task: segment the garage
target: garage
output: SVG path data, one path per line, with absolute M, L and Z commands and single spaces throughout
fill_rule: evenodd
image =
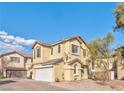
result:
M 4 75 L 8 78 L 16 78 L 14 77 L 21 78 L 26 78 L 27 74 L 27 70 L 24 68 L 17 68 L 13 67 L 10 67 L 6 68 L 6 75 Z
M 53 68 L 51 65 L 50 67 L 48 67 L 36 68 L 35 71 L 36 75 L 35 76 L 35 80 L 39 80 L 44 81 L 53 82 L 54 81 Z

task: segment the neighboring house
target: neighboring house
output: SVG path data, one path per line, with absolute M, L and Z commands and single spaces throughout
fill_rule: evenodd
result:
M 5 77 L 25 77 L 29 76 L 30 66 L 31 68 L 32 62 L 32 55 L 28 54 L 25 54 L 19 53 L 15 51 L 11 52 L 0 55 L 0 71 L 3 72 Z
M 115 50 L 115 55 L 116 67 L 117 79 L 124 79 L 124 47 L 123 46 L 118 48 Z
M 33 48 L 33 79 L 38 80 L 54 82 L 55 81 L 67 81 L 76 80 L 87 79 L 88 77 L 88 72 L 87 61 L 90 57 L 90 51 L 86 43 L 80 36 L 75 36 L 77 37 L 73 37 L 63 40 L 59 41 L 53 44 L 50 44 L 42 43 L 38 41 L 36 41 L 33 45 L 32 50 Z
M 113 56 L 112 56 L 108 58 L 104 57 L 100 58 L 96 58 L 98 59 L 93 63 L 95 64 L 92 64 L 92 74 L 96 76 L 96 78 L 100 78 L 98 79 L 104 78 L 100 75 L 104 75 L 105 76 L 106 74 L 106 79 L 109 80 L 114 80 L 115 78 L 116 71 L 115 66 L 115 61 Z

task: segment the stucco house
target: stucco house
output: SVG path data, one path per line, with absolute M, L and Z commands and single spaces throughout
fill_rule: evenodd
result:
M 72 37 L 62 40 L 61 40 L 57 42 L 52 44 L 48 44 L 37 41 L 34 43 L 32 48 L 33 50 L 33 79 L 37 80 L 53 82 L 56 81 L 67 81 L 76 80 L 87 79 L 88 77 L 88 68 L 87 63 L 86 65 L 88 59 L 89 59 L 91 55 L 90 50 L 88 47 L 88 46 L 84 40 L 79 36 L 74 36 L 76 37 Z
M 4 76 L 8 78 L 9 76 L 9 78 L 12 77 L 28 77 L 30 74 L 30 70 L 31 72 L 30 68 L 32 65 L 32 55 L 30 54 L 23 54 L 15 51 L 11 51 L 13 52 L 10 52 L 0 55 L 0 71 L 4 73 Z
M 115 50 L 115 54 L 114 58 L 116 63 L 116 69 L 117 79 L 124 79 L 124 46 L 123 46 L 121 47 L 120 47 L 116 49 Z

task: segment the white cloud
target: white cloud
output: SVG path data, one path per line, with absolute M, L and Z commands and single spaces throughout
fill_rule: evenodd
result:
M 15 51 L 13 50 L 20 51 L 25 50 L 25 47 L 30 46 L 36 41 L 32 39 L 26 39 L 22 37 L 18 36 L 8 35 L 8 33 L 4 31 L 0 31 L 0 49 L 4 50 L 5 51 Z
M 4 31 L 0 31 L 0 36 L 6 36 L 8 34 Z

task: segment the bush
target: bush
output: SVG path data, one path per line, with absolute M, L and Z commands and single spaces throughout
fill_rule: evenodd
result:
M 28 79 L 32 79 L 32 71 L 31 71 L 29 76 Z
M 1 79 L 5 78 L 3 73 L 1 71 L 0 73 L 0 79 Z
M 60 81 L 57 77 L 55 80 L 56 82 L 60 82 Z

